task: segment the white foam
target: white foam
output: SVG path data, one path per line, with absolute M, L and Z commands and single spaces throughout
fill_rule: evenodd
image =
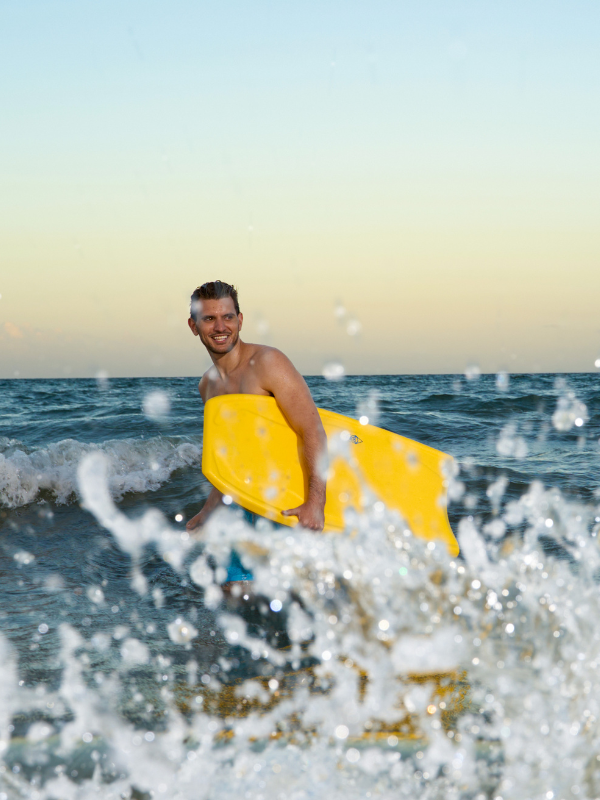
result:
M 0 506 L 17 507 L 33 502 L 43 492 L 48 492 L 57 503 L 66 503 L 78 497 L 77 468 L 82 458 L 91 453 L 100 452 L 107 456 L 108 486 L 112 498 L 119 500 L 128 492 L 142 493 L 155 490 L 168 481 L 175 470 L 185 467 L 201 467 L 201 442 L 174 437 L 158 437 L 150 439 L 131 439 L 109 440 L 99 444 L 81 442 L 70 438 L 38 449 L 28 448 L 16 440 L 0 439 Z

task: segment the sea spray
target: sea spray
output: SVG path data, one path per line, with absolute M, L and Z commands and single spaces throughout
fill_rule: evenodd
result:
M 441 545 L 412 538 L 400 519 L 378 504 L 349 518 L 346 533 L 335 535 L 275 529 L 266 521 L 250 529 L 234 511 L 223 509 L 196 539 L 170 524 L 149 495 L 138 516 L 114 505 L 110 466 L 95 452 L 81 464 L 81 497 L 95 518 L 79 516 L 78 537 L 99 523 L 108 527 L 115 552 L 125 549 L 124 573 L 135 594 L 126 597 L 110 570 L 83 572 L 82 587 L 72 583 L 69 560 L 52 573 L 37 572 L 53 558 L 45 533 L 14 532 L 8 556 L 16 577 L 10 588 L 34 609 L 37 596 L 46 587 L 57 603 L 55 615 L 34 620 L 34 633 L 24 641 L 25 623 L 15 615 L 3 621 L 14 645 L 3 639 L 0 732 L 3 747 L 0 792 L 11 798 L 182 798 L 365 798 L 585 798 L 600 797 L 600 678 L 598 509 L 590 488 L 586 501 L 515 474 L 515 469 L 540 471 L 540 443 L 520 417 L 516 435 L 525 437 L 534 461 L 491 451 L 476 456 L 481 465 L 501 457 L 502 474 L 489 466 L 477 475 L 472 460 L 448 480 L 456 483 L 451 513 L 459 518 L 460 557 L 452 560 Z M 232 546 L 256 576 L 254 596 L 224 596 L 220 583 Z M 27 661 L 55 635 L 58 647 L 47 662 L 56 668 L 57 681 L 24 680 Z M 569 451 L 570 432 L 552 430 L 573 473 L 586 467 L 580 451 Z M 60 619 L 68 599 L 81 607 L 79 629 Z M 9 523 L 38 513 L 35 505 L 10 512 Z M 54 508 L 60 522 L 71 507 Z M 553 400 L 540 427 L 556 409 Z M 594 405 L 586 398 L 592 427 Z M 480 388 L 486 376 L 468 385 Z M 510 420 L 498 421 L 497 434 Z
M 289 622 L 291 646 L 281 650 L 269 643 L 267 635 L 254 635 L 237 611 L 216 611 L 228 645 L 248 652 L 259 668 L 258 683 L 265 687 L 254 711 L 206 713 L 203 702 L 183 709 L 177 705 L 181 687 L 173 676 L 158 690 L 164 704 L 164 725 L 140 733 L 118 713 L 125 672 L 91 688 L 81 656 L 82 642 L 67 625 L 63 630 L 63 682 L 58 694 L 74 719 L 62 728 L 61 748 L 71 754 L 87 734 L 100 742 L 112 766 L 107 773 L 118 786 L 171 797 L 310 797 L 319 787 L 331 797 L 364 797 L 366 792 L 426 797 L 473 797 L 493 791 L 501 797 L 594 796 L 600 741 L 597 728 L 600 639 L 596 624 L 600 608 L 596 581 L 600 563 L 596 540 L 589 532 L 591 510 L 572 506 L 559 492 L 536 485 L 506 511 L 512 521 L 520 515 L 526 526 L 524 537 L 486 542 L 473 520 L 465 519 L 458 532 L 464 560 L 450 559 L 441 544 L 414 539 L 397 516 L 369 509 L 341 536 L 275 529 L 266 522 L 254 530 L 225 508 L 204 529 L 205 555 L 222 564 L 232 544 L 255 575 L 254 593 L 266 602 L 277 598 Z M 190 542 L 151 517 L 127 521 L 113 504 L 96 454 L 80 465 L 81 492 L 87 504 L 133 556 L 153 541 L 183 575 Z M 221 678 L 187 687 L 187 692 L 216 693 L 227 687 L 227 654 L 221 660 Z M 569 553 L 569 558 L 546 557 L 539 536 L 552 539 Z M 116 796 L 111 783 L 104 784 L 100 765 L 92 781 L 97 796 Z M 54 787 L 66 792 L 65 775 L 47 783 L 40 797 L 58 796 Z M 182 647 L 190 646 L 195 629 L 189 625 L 190 636 L 175 637 Z M 136 659 L 124 657 L 123 671 L 135 667 Z M 444 712 L 454 702 L 453 718 Z M 203 569 L 201 584 L 210 588 Z M 463 692 L 460 704 L 451 695 Z M 191 571 L 200 575 L 196 559 Z

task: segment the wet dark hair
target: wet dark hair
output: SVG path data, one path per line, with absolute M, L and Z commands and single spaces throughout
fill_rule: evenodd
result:
M 237 290 L 234 286 L 219 280 L 204 283 L 195 289 L 191 296 L 190 315 L 195 321 L 199 303 L 203 300 L 219 300 L 229 296 L 233 301 L 236 313 L 240 314 Z

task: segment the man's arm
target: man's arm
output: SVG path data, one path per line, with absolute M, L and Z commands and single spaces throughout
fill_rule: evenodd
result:
M 200 512 L 190 519 L 186 524 L 186 530 L 191 531 L 204 525 L 210 515 L 221 503 L 223 495 L 220 491 L 213 486 L 209 495 Z M 206 403 L 208 383 L 208 370 L 203 376 L 199 383 L 198 389 L 203 401 Z
M 308 478 L 308 495 L 304 503 L 297 507 L 283 512 L 284 516 L 297 516 L 299 522 L 303 527 L 315 530 L 322 530 L 324 526 L 324 509 L 326 497 L 326 481 L 323 473 L 327 452 L 327 441 L 324 429 L 316 407 L 305 381 L 285 355 L 277 350 L 268 348 L 261 356 L 260 371 L 261 385 L 273 395 L 291 427 L 300 438 L 302 465 Z

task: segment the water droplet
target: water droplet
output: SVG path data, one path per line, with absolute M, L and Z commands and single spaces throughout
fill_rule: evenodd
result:
M 379 419 L 380 407 L 380 393 L 377 389 L 368 391 L 366 396 L 360 399 L 357 404 L 357 414 L 359 417 L 359 422 L 364 425 L 369 424 L 376 425 Z M 363 422 L 363 417 L 367 421 Z
M 147 664 L 150 660 L 150 653 L 148 647 L 142 642 L 134 638 L 127 638 L 121 646 L 120 650 L 122 658 L 127 663 L 132 664 Z
M 558 399 L 556 409 L 552 416 L 552 423 L 555 429 L 561 432 L 565 432 L 571 430 L 573 426 L 580 427 L 588 420 L 588 415 L 587 406 L 575 396 L 574 392 L 568 391 Z
M 170 639 L 177 644 L 185 644 L 192 640 L 198 633 L 194 626 L 187 622 L 183 618 L 178 617 L 171 623 L 167 625 L 167 629 Z
M 499 371 L 496 376 L 496 387 L 501 391 L 506 391 L 509 387 L 510 379 L 508 373 L 504 371 Z
M 347 324 L 346 328 L 347 334 L 351 336 L 355 336 L 359 334 L 362 328 L 362 324 L 358 320 L 354 319 L 350 319 Z
M 170 411 L 170 399 L 166 392 L 161 390 L 157 390 L 149 393 L 145 396 L 142 404 L 143 412 L 146 417 L 155 421 L 162 421 L 167 417 Z
M 86 591 L 86 594 L 89 600 L 96 604 L 100 604 L 104 602 L 104 594 L 102 590 L 99 586 L 89 586 Z
M 347 313 L 346 309 L 341 302 L 337 302 L 334 308 L 334 313 L 337 319 L 341 321 L 346 317 Z
M 528 446 L 524 438 L 516 434 L 517 429 L 515 423 L 508 423 L 502 430 L 496 444 L 496 448 L 498 453 L 503 456 L 511 456 L 518 459 L 525 458 L 528 453 Z
M 35 556 L 27 551 L 21 550 L 15 553 L 13 557 L 16 562 L 21 565 L 27 566 L 35 561 Z
M 266 339 L 269 335 L 270 331 L 270 324 L 267 320 L 263 318 L 259 318 L 256 323 L 256 326 L 259 337 L 262 340 Z
M 101 369 L 96 373 L 95 377 L 97 385 L 100 390 L 104 390 L 108 389 L 109 385 L 109 376 L 107 370 Z
M 337 362 L 329 362 L 324 365 L 322 371 L 322 375 L 328 380 L 334 381 L 338 381 L 343 379 L 345 375 L 345 371 L 344 367 L 341 363 Z

